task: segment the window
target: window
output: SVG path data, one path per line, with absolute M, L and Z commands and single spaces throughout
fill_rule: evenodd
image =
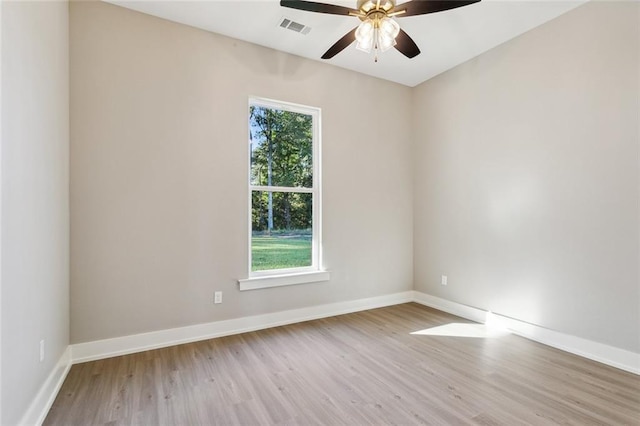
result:
M 263 99 L 251 98 L 249 104 L 249 154 L 250 158 L 249 189 L 250 197 L 249 280 L 240 280 L 241 290 L 325 280 L 329 277 L 321 270 L 320 238 L 321 234 L 320 159 L 320 109 Z

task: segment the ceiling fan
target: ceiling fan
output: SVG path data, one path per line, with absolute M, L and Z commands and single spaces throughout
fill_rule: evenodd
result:
M 393 47 L 408 58 L 412 58 L 420 54 L 420 50 L 413 40 L 399 25 L 392 17 L 405 17 L 433 13 L 452 9 L 472 4 L 481 0 L 414 0 L 396 5 L 396 0 L 357 0 L 357 10 L 338 5 L 298 0 L 281 0 L 280 5 L 284 7 L 313 12 L 339 15 L 354 16 L 361 20 L 360 25 L 349 32 L 335 43 L 322 55 L 321 59 L 330 59 L 355 41 L 357 49 L 367 52 L 375 51 L 375 59 L 377 63 L 377 51 L 383 52 Z

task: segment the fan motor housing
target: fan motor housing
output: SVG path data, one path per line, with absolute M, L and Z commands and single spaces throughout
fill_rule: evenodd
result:
M 395 6 L 395 0 L 380 0 L 379 3 L 379 7 L 375 7 L 378 5 L 378 0 L 358 0 L 357 5 L 357 9 L 361 11 L 362 13 L 367 14 L 374 11 L 379 13 L 382 12 L 387 13 L 392 10 Z

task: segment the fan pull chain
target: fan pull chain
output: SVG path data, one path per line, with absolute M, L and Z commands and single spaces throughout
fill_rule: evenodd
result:
M 376 23 L 375 27 L 374 28 L 374 63 L 377 63 L 378 61 L 378 41 L 379 23 Z

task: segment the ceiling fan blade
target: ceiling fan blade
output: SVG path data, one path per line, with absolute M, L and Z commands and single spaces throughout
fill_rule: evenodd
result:
M 397 5 L 394 11 L 406 10 L 406 12 L 396 16 L 399 17 L 403 17 L 427 14 L 432 13 L 449 10 L 452 9 L 473 4 L 481 0 L 414 0 Z
M 324 59 L 330 59 L 343 50 L 355 41 L 355 33 L 357 28 L 355 28 L 340 39 L 323 54 L 321 58 Z
M 398 36 L 396 38 L 396 42 L 395 49 L 410 59 L 416 56 L 421 53 L 420 50 L 414 41 L 404 30 L 400 29 Z
M 337 5 L 329 4 L 298 0 L 280 0 L 280 6 L 285 7 L 306 11 L 339 15 L 348 15 L 351 13 L 358 13 L 357 10 Z

